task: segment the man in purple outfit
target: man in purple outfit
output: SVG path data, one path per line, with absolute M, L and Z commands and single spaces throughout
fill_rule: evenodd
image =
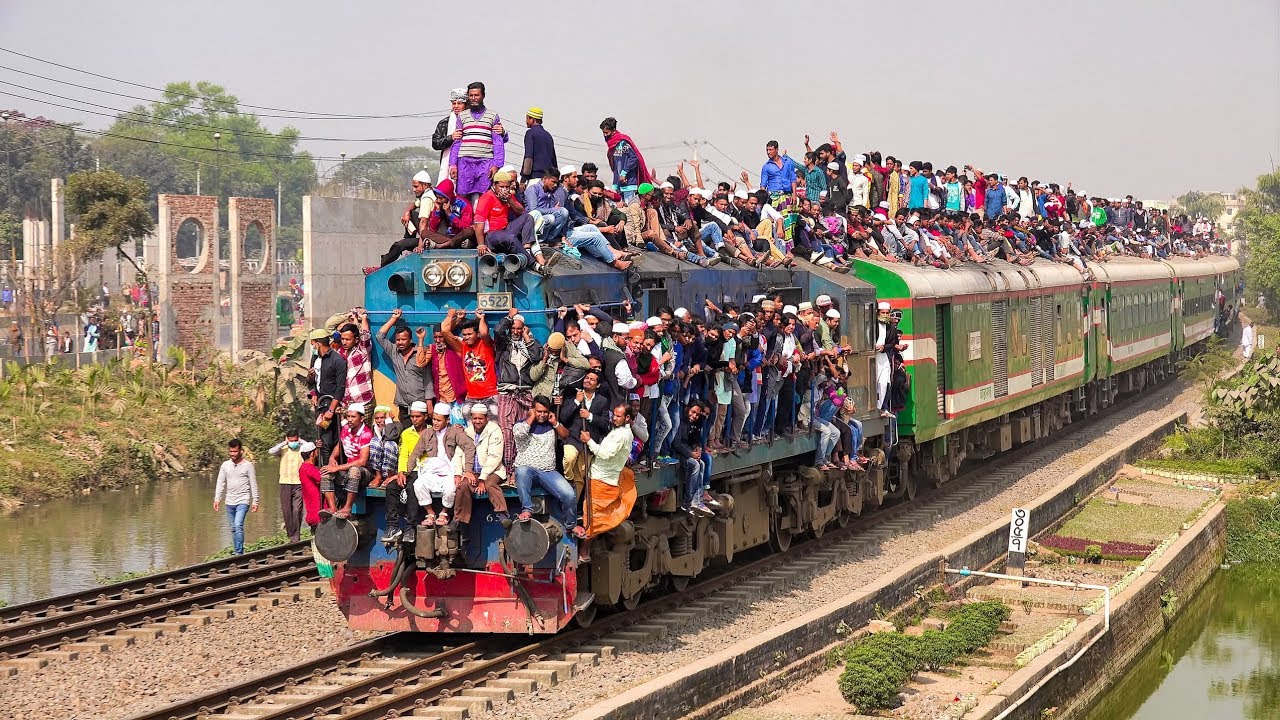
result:
M 467 86 L 467 109 L 458 116 L 452 135 L 453 143 L 450 147 L 449 168 L 456 185 L 455 190 L 458 196 L 469 196 L 473 202 L 483 193 L 489 191 L 492 176 L 505 163 L 505 142 L 508 136 L 497 113 L 485 107 L 485 85 L 480 82 L 474 82 Z

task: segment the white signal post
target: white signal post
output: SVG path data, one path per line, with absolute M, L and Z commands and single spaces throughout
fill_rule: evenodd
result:
M 1025 566 L 1026 553 L 1030 530 L 1030 515 L 1028 510 L 1024 508 L 1012 508 L 1009 530 L 1007 568 L 1021 573 Z

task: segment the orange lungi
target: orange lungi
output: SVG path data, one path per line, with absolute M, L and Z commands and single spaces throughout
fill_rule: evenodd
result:
M 595 479 L 590 480 L 590 503 L 587 530 L 588 537 L 593 538 L 616 527 L 629 517 L 637 498 L 637 492 L 631 468 L 627 467 L 620 473 L 618 486 L 614 486 Z

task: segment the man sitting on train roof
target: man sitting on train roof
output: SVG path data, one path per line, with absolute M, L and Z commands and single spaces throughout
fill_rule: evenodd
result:
M 525 258 L 528 267 L 543 275 L 549 275 L 551 267 L 561 256 L 553 253 L 550 260 L 545 259 L 535 237 L 536 224 L 534 218 L 519 200 L 514 171 L 505 168 L 494 174 L 492 187 L 482 195 L 476 205 L 473 227 L 476 235 L 478 254 L 483 255 L 493 252 L 518 255 Z

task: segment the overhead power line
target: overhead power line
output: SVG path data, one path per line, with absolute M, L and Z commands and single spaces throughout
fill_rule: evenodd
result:
M 258 114 L 265 117 L 301 119 L 350 120 L 409 118 L 426 117 L 431 113 L 366 114 L 348 113 L 334 113 L 315 111 L 308 111 L 250 104 L 237 102 L 242 107 L 288 114 L 284 115 Z M 126 80 L 59 63 L 6 48 L 0 47 L 1 52 L 73 72 L 121 84 L 202 101 L 216 101 L 217 98 L 196 93 L 174 92 L 166 89 Z

